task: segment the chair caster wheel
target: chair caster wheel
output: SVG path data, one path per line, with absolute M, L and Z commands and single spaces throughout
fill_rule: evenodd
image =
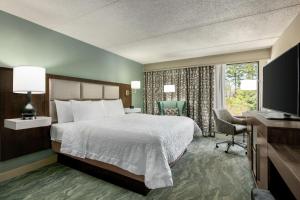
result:
M 244 153 L 247 155 L 247 152 Z
M 228 153 L 228 151 L 225 151 L 225 153 Z
M 217 146 L 216 144 L 216 148 L 219 148 L 218 144 Z

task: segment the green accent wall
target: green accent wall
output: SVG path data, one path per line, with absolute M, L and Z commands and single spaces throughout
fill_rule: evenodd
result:
M 48 73 L 83 78 L 124 83 L 130 84 L 131 80 L 140 80 L 143 89 L 143 75 L 144 68 L 142 64 L 133 61 L 96 47 L 35 24 L 4 12 L 0 10 L 0 67 L 11 67 L 21 65 L 35 65 L 45 67 Z M 4 171 L 42 159 L 50 155 L 47 150 L 46 151 L 24 156 L 19 158 L 3 162 L 0 162 L 0 173 Z M 143 101 L 143 90 L 141 89 L 136 92 L 133 96 L 133 104 L 137 107 L 142 107 Z
M 4 12 L 0 10 L 0 66 L 5 67 L 9 67 L 21 65 L 35 65 L 47 68 L 47 73 L 84 78 L 130 84 L 130 80 L 139 80 L 143 83 L 143 73 L 144 69 L 142 64 L 133 61 L 96 47 L 35 24 Z M 143 102 L 143 91 L 139 90 L 133 96 L 134 106 L 141 107 Z

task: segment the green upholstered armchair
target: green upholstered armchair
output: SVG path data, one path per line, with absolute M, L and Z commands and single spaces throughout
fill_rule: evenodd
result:
M 184 101 L 161 101 L 157 102 L 158 104 L 159 111 L 159 115 L 165 115 L 164 110 L 166 108 L 178 108 L 178 115 L 181 116 L 185 116 L 187 115 L 186 102 Z

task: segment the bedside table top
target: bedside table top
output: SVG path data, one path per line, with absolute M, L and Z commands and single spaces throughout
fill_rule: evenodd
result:
M 133 113 L 141 113 L 142 112 L 141 108 L 126 108 L 124 109 L 126 114 Z
M 43 116 L 39 116 L 35 119 L 29 120 L 24 120 L 20 118 L 9 119 L 5 119 L 4 122 L 4 127 L 7 128 L 15 130 L 27 129 L 32 128 L 42 127 L 49 126 L 51 125 L 51 121 L 52 121 L 51 117 Z

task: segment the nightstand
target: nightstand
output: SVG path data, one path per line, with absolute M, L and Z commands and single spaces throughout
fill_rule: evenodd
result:
M 141 108 L 126 108 L 124 109 L 126 114 L 137 113 L 142 113 L 142 112 Z
M 38 116 L 36 119 L 28 120 L 22 120 L 21 118 L 9 119 L 5 119 L 4 122 L 4 127 L 10 129 L 17 130 L 28 129 L 33 128 L 50 126 L 51 124 L 51 117 L 42 116 Z

